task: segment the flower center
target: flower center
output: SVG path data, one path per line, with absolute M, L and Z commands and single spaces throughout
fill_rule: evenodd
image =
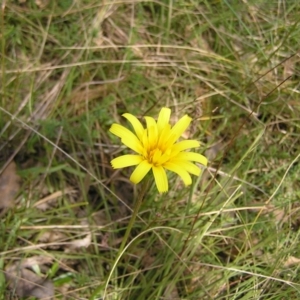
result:
M 163 139 L 161 142 L 161 134 L 159 134 L 157 130 L 158 129 L 153 126 L 151 126 L 145 130 L 143 136 L 141 140 L 144 148 L 143 155 L 146 160 L 151 164 L 154 166 L 160 166 L 170 159 L 171 149 L 171 147 L 165 147 L 168 145 L 165 145 Z
M 156 149 L 148 150 L 146 156 L 145 154 L 145 159 L 151 164 L 155 166 L 160 166 L 162 165 L 170 159 L 170 154 L 168 150 L 164 152 L 158 148 L 154 148 Z
M 156 149 L 151 150 L 149 151 L 147 156 L 148 162 L 156 166 L 160 165 L 160 159 L 162 155 L 162 151 L 161 150 L 156 148 Z

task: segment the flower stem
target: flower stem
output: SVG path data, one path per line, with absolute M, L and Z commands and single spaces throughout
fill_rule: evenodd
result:
M 134 205 L 133 212 L 129 222 L 127 226 L 126 231 L 124 236 L 120 247 L 118 252 L 118 256 L 121 255 L 121 254 L 124 249 L 129 236 L 134 223 L 139 210 L 145 195 L 149 185 L 150 180 L 149 179 L 145 179 L 142 186 L 141 190 L 138 196 Z
M 141 190 L 137 197 L 136 201 L 134 205 L 133 212 L 128 225 L 120 247 L 118 251 L 118 253 L 112 268 L 105 283 L 104 291 L 104 295 L 106 295 L 107 290 L 109 282 L 111 278 L 112 274 L 116 267 L 122 255 L 132 229 L 139 210 L 147 190 L 150 182 L 150 178 L 145 178 Z M 102 288 L 101 285 L 93 294 L 93 296 L 97 295 Z M 103 300 L 105 297 L 103 295 Z M 95 298 L 90 298 L 93 299 Z

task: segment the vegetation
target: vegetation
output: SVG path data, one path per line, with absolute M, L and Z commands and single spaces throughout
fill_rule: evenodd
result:
M 48 298 L 54 294 L 56 299 L 298 299 L 300 295 L 299 261 L 300 133 L 299 65 L 300 5 L 297 1 L 268 1 L 264 0 L 230 1 L 161 0 L 157 1 L 80 1 L 20 0 L 3 2 L 1 7 L 0 174 L 0 218 L 0 299 Z M 130 153 L 108 129 L 114 122 L 131 128 L 121 114 L 128 112 L 143 120 L 143 116 L 156 116 L 163 106 L 172 109 L 171 123 L 175 124 L 185 113 L 194 119 L 184 137 L 202 142 L 197 152 L 206 156 L 209 162 L 199 178 L 194 177 L 192 186 L 185 187 L 177 175 L 168 172 L 169 192 L 159 194 L 153 181 L 148 188 L 124 251 L 118 254 L 135 202 L 143 184 L 134 185 L 128 180 L 134 168 L 113 170 L 109 161 L 120 155 Z

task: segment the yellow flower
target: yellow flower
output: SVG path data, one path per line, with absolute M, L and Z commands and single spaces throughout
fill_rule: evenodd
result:
M 121 138 L 121 142 L 138 154 L 130 154 L 121 156 L 116 158 L 111 161 L 113 168 L 117 169 L 137 165 L 130 178 L 131 181 L 136 184 L 140 182 L 151 169 L 152 169 L 158 191 L 162 193 L 168 191 L 168 181 L 165 169 L 169 170 L 179 175 L 183 181 L 185 185 L 190 185 L 192 181 L 190 174 L 199 176 L 201 171 L 199 167 L 191 162 L 197 162 L 203 165 L 207 166 L 207 158 L 200 154 L 192 152 L 183 152 L 190 148 L 199 147 L 200 143 L 195 140 L 189 140 L 177 141 L 189 125 L 192 119 L 188 115 L 183 116 L 172 128 L 169 123 L 171 111 L 169 108 L 162 108 L 159 114 L 157 122 L 151 117 L 145 117 L 146 123 L 146 128 L 144 128 L 140 121 L 134 116 L 128 113 L 122 114 L 131 124 L 134 130 L 135 134 L 123 126 L 118 124 L 113 124 L 110 129 L 110 132 Z

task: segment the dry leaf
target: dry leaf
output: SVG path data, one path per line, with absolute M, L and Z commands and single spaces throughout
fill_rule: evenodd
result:
M 266 205 L 266 209 L 264 210 L 264 214 L 273 214 L 274 217 L 276 222 L 279 223 L 285 223 L 288 219 L 288 217 L 284 209 L 279 208 L 274 205 L 270 203 Z
M 283 267 L 287 267 L 285 268 L 291 267 L 300 263 L 300 259 L 297 258 L 293 256 L 289 256 L 287 260 L 284 262 Z
M 0 196 L 1 194 L 0 203 L 0 217 L 5 214 L 7 210 L 14 207 L 15 205 L 14 198 L 17 193 L 19 190 L 20 186 L 19 181 L 20 183 L 20 178 L 17 174 L 16 172 L 17 168 L 16 169 L 16 164 L 12 161 L 6 168 L 0 176 Z
M 65 233 L 59 231 L 49 230 L 51 231 L 46 231 L 41 233 L 38 238 L 38 242 L 47 243 L 49 243 L 49 246 L 46 247 L 49 249 L 54 249 L 52 250 L 58 249 L 63 245 L 65 244 L 68 237 Z
M 70 249 L 82 248 L 83 247 L 87 248 L 91 243 L 91 233 L 88 233 L 86 237 L 82 239 L 78 239 L 71 242 L 70 243 L 69 245 Z
M 52 263 L 53 259 L 52 257 L 48 256 L 33 256 L 23 260 L 22 263 L 22 267 L 25 268 L 29 268 L 33 266 L 33 265 L 37 265 L 41 266 L 43 265 Z
M 49 3 L 49 0 L 36 0 L 35 2 L 38 7 L 42 9 L 46 7 Z
M 11 266 L 6 268 L 5 272 L 5 276 L 8 283 L 9 288 L 15 292 L 19 297 L 35 297 L 39 299 L 53 299 L 54 295 L 54 287 L 53 282 L 49 280 L 39 276 L 31 270 L 29 268 L 35 265 L 49 262 L 48 258 L 33 257 L 25 260 L 21 263 L 16 263 Z

